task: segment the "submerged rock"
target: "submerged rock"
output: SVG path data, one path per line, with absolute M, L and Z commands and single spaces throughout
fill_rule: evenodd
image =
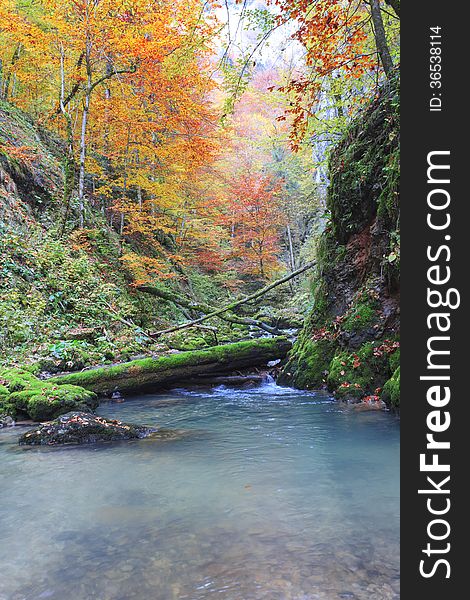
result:
M 38 427 L 23 434 L 19 440 L 19 445 L 49 445 L 80 444 L 137 439 L 145 438 L 153 433 L 159 432 L 158 428 L 132 424 L 127 424 L 117 420 L 109 420 L 86 412 L 72 411 L 49 423 L 42 424 Z M 162 437 L 167 438 L 168 431 L 162 431 Z
M 0 429 L 8 427 L 11 427 L 15 425 L 15 422 L 11 416 L 4 414 L 0 414 Z
M 124 402 L 124 399 L 122 395 L 119 390 L 115 390 L 111 395 L 111 400 L 114 402 Z
M 371 411 L 384 410 L 386 407 L 386 403 L 380 400 L 374 401 L 367 401 L 363 400 L 357 403 L 350 404 L 353 409 L 360 411 Z

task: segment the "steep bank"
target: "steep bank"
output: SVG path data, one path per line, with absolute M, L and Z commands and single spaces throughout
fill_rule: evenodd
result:
M 329 166 L 330 183 L 326 199 L 331 218 L 317 245 L 317 267 L 312 286 L 313 306 L 278 382 L 304 389 L 326 387 L 339 398 L 350 400 L 366 399 L 373 401 L 380 397 L 390 406 L 399 407 L 399 299 L 400 295 L 399 268 L 400 259 L 399 190 L 399 86 L 395 80 L 381 88 L 379 94 L 351 125 L 331 155 Z

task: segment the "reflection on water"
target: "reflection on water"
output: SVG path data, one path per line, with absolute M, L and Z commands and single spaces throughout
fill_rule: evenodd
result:
M 216 598 L 224 600 L 319 600 L 342 599 L 377 600 L 399 598 L 398 493 L 399 427 L 390 414 L 358 413 L 330 402 L 324 394 L 295 391 L 270 384 L 247 390 L 175 390 L 170 393 L 133 398 L 124 403 L 101 405 L 99 414 L 127 421 L 190 430 L 190 434 L 177 441 L 158 442 L 149 439 L 111 445 L 58 449 L 17 447 L 18 430 L 0 433 L 0 491 L 1 563 L 0 600 L 131 600 L 194 600 Z

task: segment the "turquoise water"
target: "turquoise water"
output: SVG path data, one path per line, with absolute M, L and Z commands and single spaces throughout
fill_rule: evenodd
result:
M 0 600 L 129 600 L 194 600 L 215 598 L 225 600 L 314 600 L 345 599 L 375 600 L 399 598 L 399 424 L 391 414 L 357 411 L 332 403 L 324 393 L 306 393 L 268 384 L 254 389 L 179 390 L 130 398 L 124 404 L 103 404 L 98 411 L 102 416 L 186 430 L 181 439 L 170 441 L 141 440 L 110 445 L 67 448 L 23 448 L 16 444 L 20 428 L 0 432 Z

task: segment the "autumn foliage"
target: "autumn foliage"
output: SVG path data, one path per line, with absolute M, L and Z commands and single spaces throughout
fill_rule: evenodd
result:
M 325 92 L 340 96 L 336 84 L 340 80 L 343 87 L 348 80 L 370 79 L 363 87 L 370 87 L 375 78 L 377 82 L 381 76 L 381 64 L 371 16 L 371 3 L 365 0 L 283 0 L 271 0 L 271 4 L 277 7 L 279 11 L 277 22 L 278 26 L 292 22 L 297 23 L 292 38 L 301 44 L 305 52 L 305 68 L 294 73 L 286 85 L 280 86 L 279 90 L 289 95 L 292 101 L 280 120 L 289 119 L 292 125 L 291 136 L 292 148 L 297 151 L 308 130 L 309 121 L 322 101 Z M 351 98 L 358 103 L 365 100 L 362 93 L 356 98 Z M 351 100 L 344 99 L 346 107 Z M 380 1 L 377 5 L 380 13 Z
M 130 0 L 117 4 L 111 0 L 42 0 L 36 3 L 18 5 L 12 0 L 7 0 L 2 6 L 0 36 L 2 40 L 2 98 L 16 104 L 67 140 L 69 148 L 67 169 L 72 172 L 69 195 L 64 193 L 64 203 L 71 204 L 70 214 L 79 213 L 81 227 L 88 220 L 90 207 L 98 208 L 129 242 L 136 241 L 146 247 L 140 258 L 123 247 L 123 260 L 139 279 L 148 271 L 163 274 L 178 257 L 178 243 L 192 226 L 192 219 L 199 209 L 197 191 L 217 150 L 217 117 L 207 98 L 215 86 L 210 74 L 211 41 L 216 23 L 211 17 L 201 17 L 205 6 L 198 0 L 157 1 L 153 0 Z
M 272 275 L 280 266 L 278 257 L 279 241 L 279 231 L 284 219 L 279 202 L 282 189 L 282 183 L 269 175 L 252 174 L 248 173 L 243 175 L 231 186 L 230 195 L 229 212 L 226 219 L 230 226 L 233 240 L 232 253 L 233 260 L 237 263 L 239 271 L 264 278 L 268 275 Z
M 63 141 L 63 190 L 60 235 L 93 226 L 97 213 L 120 235 L 121 260 L 136 285 L 171 276 L 192 264 L 211 272 L 231 270 L 268 279 L 280 266 L 282 239 L 287 227 L 293 268 L 291 229 L 285 214 L 293 215 L 292 190 L 310 186 L 305 173 L 313 172 L 310 149 L 295 165 L 287 151 L 289 131 L 291 147 L 298 151 L 326 80 L 333 96 L 335 78 L 358 79 L 378 68 L 377 53 L 371 46 L 370 14 L 364 0 L 273 0 L 275 28 L 294 22 L 296 27 L 292 37 L 306 50 L 302 65 L 288 73 L 271 68 L 253 72 L 253 78 L 231 112 L 222 115 L 226 91 L 218 65 L 220 25 L 217 0 L 29 0 L 2 0 L 0 7 L 0 98 L 21 108 Z M 30 158 L 27 148 L 7 147 L 8 156 L 27 162 Z M 227 59 L 235 63 L 238 57 L 227 54 Z

